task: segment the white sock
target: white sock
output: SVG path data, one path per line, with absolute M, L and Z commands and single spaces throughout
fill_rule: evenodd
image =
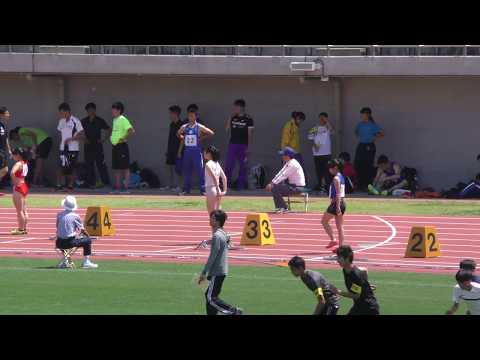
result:
M 84 260 L 87 261 L 91 260 L 90 259 L 90 256 L 85 256 Z

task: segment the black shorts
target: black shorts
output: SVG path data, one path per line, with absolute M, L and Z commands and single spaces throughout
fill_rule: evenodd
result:
M 52 138 L 48 137 L 48 138 L 41 142 L 36 148 L 36 157 L 42 159 L 47 159 L 51 150 L 52 146 L 53 143 Z
M 328 213 L 336 216 L 337 214 L 337 206 L 336 201 L 335 201 L 331 203 L 326 212 Z M 345 213 L 346 209 L 346 204 L 342 199 L 340 206 L 341 211 L 342 215 Z
M 0 169 L 2 169 L 8 166 L 8 154 L 6 150 L 0 150 Z
M 79 155 L 79 151 L 61 151 L 60 154 L 60 160 L 59 164 L 62 170 L 63 175 L 72 175 L 77 163 Z
M 119 144 L 112 146 L 112 169 L 117 170 L 124 170 L 129 169 L 130 165 L 130 163 L 129 148 L 127 143 L 119 143 Z
M 339 308 L 339 305 L 335 304 L 327 303 L 322 310 L 319 315 L 328 316 L 338 315 L 337 314 Z
M 360 315 L 380 315 L 379 312 L 379 308 L 378 306 L 365 304 L 366 305 L 359 305 L 355 304 L 350 310 L 347 315 L 353 315 L 351 316 Z

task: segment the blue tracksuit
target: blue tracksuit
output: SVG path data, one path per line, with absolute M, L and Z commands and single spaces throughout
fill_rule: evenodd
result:
M 183 167 L 184 184 L 183 191 L 189 193 L 191 188 L 191 180 L 193 169 L 200 180 L 200 188 L 203 193 L 205 190 L 204 171 L 202 150 L 200 144 L 200 130 L 197 123 L 193 126 L 187 125 L 184 130 L 184 144 Z

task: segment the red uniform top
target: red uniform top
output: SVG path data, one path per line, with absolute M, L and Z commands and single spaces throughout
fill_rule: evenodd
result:
M 21 180 L 14 188 L 14 191 L 16 191 L 23 195 L 23 196 L 27 196 L 28 192 L 28 186 L 24 181 L 24 180 L 28 173 L 28 167 L 27 162 L 23 161 L 22 162 L 22 167 L 17 170 L 13 175 L 17 178 Z

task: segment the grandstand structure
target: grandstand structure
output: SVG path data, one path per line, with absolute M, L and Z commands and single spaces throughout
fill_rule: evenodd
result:
M 60 102 L 69 101 L 76 117 L 84 117 L 84 105 L 91 101 L 97 103 L 99 115 L 110 120 L 110 104 L 115 101 L 125 102 L 127 115 L 134 121 L 137 133 L 131 140 L 131 158 L 157 171 L 164 179 L 164 161 L 168 124 L 167 107 L 178 103 L 184 110 L 190 102 L 200 105 L 200 116 L 217 132 L 212 141 L 225 153 L 228 141 L 224 128 L 225 119 L 229 116 L 233 99 L 244 98 L 247 102 L 247 111 L 255 118 L 255 131 L 251 162 L 264 164 L 273 172 L 279 165 L 277 151 L 280 145 L 281 128 L 294 110 L 306 112 L 307 120 L 302 126 L 302 150 L 310 182 L 315 182 L 313 161 L 306 135 L 308 129 L 316 124 L 318 112 L 327 111 L 337 131 L 333 139 L 335 154 L 346 150 L 353 156 L 357 142 L 354 131 L 361 107 L 370 106 L 376 121 L 384 128 L 386 135 L 377 145 L 377 155 L 384 153 L 397 162 L 418 168 L 423 185 L 438 189 L 455 185 L 458 181 L 471 178 L 477 171 L 476 155 L 480 152 L 477 135 L 479 110 L 477 92 L 480 87 L 480 45 L 179 45 L 0 45 L 0 103 L 9 107 L 13 116 L 11 126 L 34 126 L 46 129 L 56 140 L 57 107 Z M 316 64 L 312 71 L 297 71 L 291 63 Z M 56 154 L 51 154 L 48 166 L 53 171 L 57 162 Z M 110 150 L 106 147 L 107 163 L 110 163 Z

